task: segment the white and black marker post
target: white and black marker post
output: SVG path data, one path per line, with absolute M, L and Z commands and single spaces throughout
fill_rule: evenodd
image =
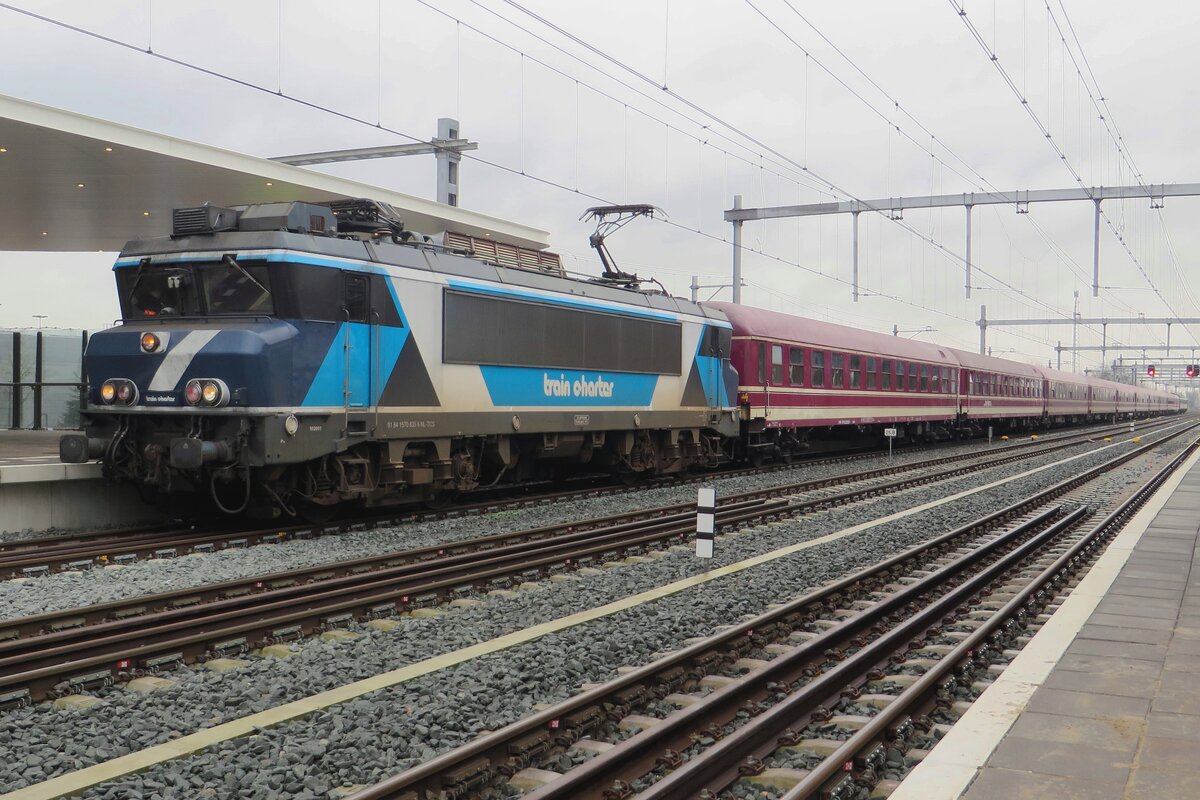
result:
M 696 528 L 696 555 L 700 558 L 712 558 L 714 553 L 715 527 L 715 488 L 699 488 L 698 493 Z

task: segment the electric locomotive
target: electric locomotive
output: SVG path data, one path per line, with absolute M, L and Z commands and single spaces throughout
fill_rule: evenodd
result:
M 318 519 L 342 503 L 369 505 L 434 501 L 481 485 L 551 477 L 582 469 L 608 471 L 631 479 L 719 464 L 737 435 L 736 373 L 730 366 L 731 326 L 721 312 L 640 287 L 637 278 L 611 268 L 601 237 L 592 239 L 607 267 L 601 279 L 569 277 L 554 255 L 445 232 L 436 239 L 409 231 L 392 207 L 366 200 L 176 209 L 171 237 L 127 243 L 114 267 L 123 321 L 90 337 L 84 363 L 88 391 L 83 432 L 62 437 L 59 454 L 66 463 L 101 459 L 106 476 L 135 483 L 152 499 L 198 497 L 229 513 L 296 514 Z M 631 208 L 600 209 L 597 218 L 628 212 Z

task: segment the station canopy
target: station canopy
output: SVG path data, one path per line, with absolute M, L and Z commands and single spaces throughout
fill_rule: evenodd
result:
M 220 206 L 295 200 L 318 201 L 362 197 L 389 203 L 400 211 L 407 228 L 429 235 L 450 231 L 536 249 L 546 248 L 549 234 L 537 229 L 367 184 L 102 120 L 0 95 L 0 251 L 118 251 L 129 240 L 169 234 L 172 209 L 211 202 Z

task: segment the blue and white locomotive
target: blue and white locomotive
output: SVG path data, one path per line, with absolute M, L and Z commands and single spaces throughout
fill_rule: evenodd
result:
M 114 266 L 122 323 L 91 337 L 84 363 L 89 389 L 82 433 L 63 437 L 59 454 L 68 463 L 100 458 L 109 477 L 132 481 L 160 496 L 200 495 L 227 512 L 322 514 L 341 503 L 379 504 L 433 500 L 482 485 L 547 477 L 586 467 L 628 476 L 669 473 L 716 464 L 737 432 L 736 374 L 729 365 L 731 329 L 721 312 L 615 281 L 570 278 L 551 254 L 511 247 L 505 260 L 478 254 L 470 237 L 446 235 L 438 242 L 405 230 L 393 209 L 370 201 L 352 200 L 325 204 L 275 203 L 229 208 L 210 206 L 175 210 L 172 237 L 128 243 Z

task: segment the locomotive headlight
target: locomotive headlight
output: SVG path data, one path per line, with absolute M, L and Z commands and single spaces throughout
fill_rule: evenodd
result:
M 135 401 L 137 393 L 135 387 L 130 382 L 122 382 L 116 385 L 116 399 L 123 405 L 130 405 Z
M 294 415 L 288 415 L 284 421 L 284 429 L 288 436 L 295 436 L 299 429 L 299 419 Z
M 184 398 L 189 405 L 196 406 L 216 407 L 227 405 L 230 399 L 230 393 L 224 381 L 216 378 L 198 378 L 187 381 L 184 391 Z
M 221 390 L 218 384 L 213 381 L 205 381 L 202 386 L 202 400 L 205 405 L 211 406 L 216 405 L 221 398 Z
M 152 332 L 144 332 L 140 338 L 140 347 L 143 352 L 148 353 L 152 353 L 156 352 L 163 346 L 163 342 L 159 335 Z
M 137 402 L 139 394 L 136 385 L 129 379 L 118 378 L 106 380 L 102 385 L 99 392 L 102 403 L 109 405 L 115 404 L 128 406 L 132 406 Z
M 186 384 L 184 392 L 186 402 L 190 405 L 194 406 L 200 404 L 202 397 L 202 390 L 200 381 L 192 379 Z

